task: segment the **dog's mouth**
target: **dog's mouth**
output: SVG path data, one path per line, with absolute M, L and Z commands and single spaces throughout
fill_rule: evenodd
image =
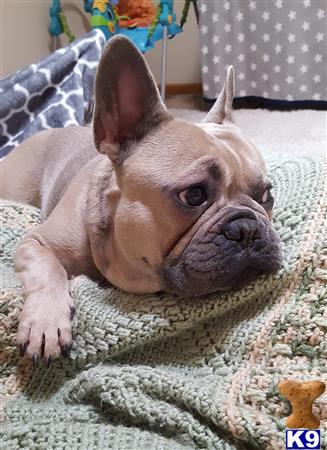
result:
M 243 219 L 232 222 L 233 226 L 229 228 L 228 233 L 218 222 L 215 228 L 200 229 L 195 236 L 181 252 L 177 251 L 181 246 L 179 242 L 168 255 L 162 267 L 161 276 L 164 291 L 180 295 L 198 296 L 222 290 L 232 290 L 239 289 L 254 281 L 261 275 L 275 273 L 280 267 L 282 262 L 279 239 L 268 220 L 256 217 L 256 220 L 248 218 L 246 223 L 242 223 Z M 236 227 L 246 227 L 244 234 Z

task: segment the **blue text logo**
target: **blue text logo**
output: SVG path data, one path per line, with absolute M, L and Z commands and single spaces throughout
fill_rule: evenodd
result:
M 300 449 L 303 450 L 312 450 L 320 449 L 320 430 L 290 429 L 286 429 L 286 450 Z

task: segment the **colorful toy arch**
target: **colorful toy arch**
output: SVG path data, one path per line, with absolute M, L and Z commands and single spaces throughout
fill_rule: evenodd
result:
M 165 96 L 165 81 L 166 61 L 167 39 L 173 37 L 177 34 L 182 32 L 182 27 L 186 21 L 190 3 L 193 3 L 196 15 L 198 19 L 196 0 L 185 0 L 183 13 L 180 26 L 177 24 L 173 4 L 173 0 L 161 0 L 157 2 L 153 0 L 84 0 L 84 8 L 86 12 L 91 14 L 90 25 L 95 28 L 101 29 L 107 40 L 117 34 L 122 34 L 131 39 L 141 52 L 145 53 L 153 48 L 158 40 L 163 40 L 161 87 L 161 92 L 163 100 Z M 68 36 L 69 41 L 72 42 L 75 38 L 70 29 L 59 0 L 53 0 L 49 12 L 50 18 L 49 33 L 57 37 L 64 33 Z
M 171 38 L 177 34 L 182 32 L 182 27 L 176 23 L 176 16 L 173 6 L 173 0 L 161 0 L 155 3 L 153 0 L 143 0 L 140 2 L 133 0 L 84 0 L 84 8 L 86 12 L 91 14 L 90 25 L 94 28 L 101 29 L 107 39 L 117 34 L 123 34 L 130 38 L 141 52 L 146 52 L 153 48 L 156 41 L 163 39 L 164 35 L 164 28 L 167 27 L 168 37 Z M 60 0 L 52 0 L 52 4 L 49 10 L 50 20 L 49 31 L 51 35 L 58 36 L 63 33 L 67 35 L 70 41 L 74 40 L 75 38 L 70 29 L 65 15 L 61 6 Z

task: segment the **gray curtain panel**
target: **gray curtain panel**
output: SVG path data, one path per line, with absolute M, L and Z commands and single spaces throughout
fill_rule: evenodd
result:
M 199 4 L 203 91 L 204 98 L 215 99 L 225 78 L 226 66 L 233 64 L 236 70 L 236 97 L 257 96 L 273 99 L 291 100 L 326 100 L 326 28 L 327 0 L 273 0 L 269 1 L 249 0 L 222 1 L 218 0 L 199 0 Z

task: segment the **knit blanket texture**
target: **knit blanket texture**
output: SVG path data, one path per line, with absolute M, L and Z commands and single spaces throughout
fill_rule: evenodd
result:
M 327 382 L 327 285 L 327 256 L 326 169 L 324 162 L 311 158 L 298 158 L 285 154 L 271 154 L 266 156 L 275 198 L 274 225 L 281 239 L 284 259 L 282 268 L 277 275 L 263 277 L 238 292 L 219 293 L 195 299 L 181 298 L 163 294 L 137 296 L 124 293 L 114 288 L 100 287 L 84 277 L 78 277 L 71 283 L 77 311 L 73 324 L 74 343 L 70 355 L 53 363 L 50 368 L 40 367 L 33 369 L 31 361 L 19 358 L 14 339 L 23 300 L 23 291 L 13 274 L 13 257 L 16 246 L 22 235 L 39 223 L 39 211 L 29 206 L 3 202 L 1 209 L 1 330 L 2 422 L 0 440 L 3 449 L 152 449 L 217 449 L 225 450 L 262 449 L 285 450 L 285 419 L 290 413 L 289 402 L 278 393 L 277 385 L 281 379 L 309 380 L 316 379 Z M 321 449 L 327 446 L 327 392 L 315 402 L 314 411 L 321 419 Z

